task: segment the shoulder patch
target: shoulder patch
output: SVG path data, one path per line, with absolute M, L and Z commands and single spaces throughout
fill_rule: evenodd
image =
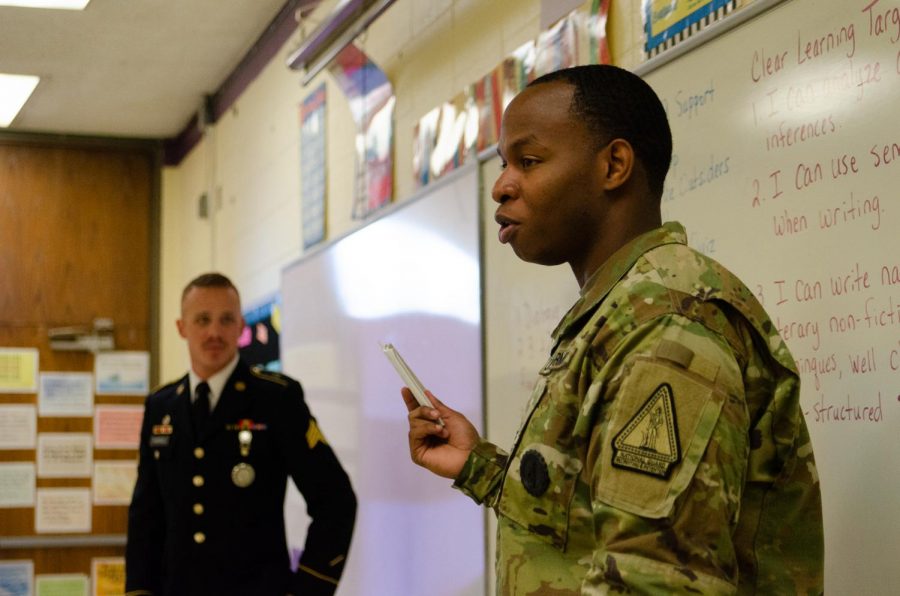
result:
M 629 469 L 667 479 L 674 465 L 681 460 L 681 449 L 678 435 L 673 391 L 669 383 L 662 383 L 651 395 L 613 440 L 613 463 L 615 467 Z

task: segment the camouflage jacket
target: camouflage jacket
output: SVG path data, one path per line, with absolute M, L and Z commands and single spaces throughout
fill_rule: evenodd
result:
M 498 517 L 496 574 L 499 595 L 635 593 L 772 594 L 809 594 L 823 591 L 823 542 L 820 492 L 810 439 L 799 405 L 799 379 L 790 353 L 760 304 L 735 276 L 717 263 L 686 246 L 686 233 L 678 223 L 669 223 L 631 241 L 606 262 L 585 285 L 580 298 L 554 330 L 554 348 L 540 374 L 510 454 L 485 441 L 478 444 L 454 485 L 478 502 L 493 507 Z

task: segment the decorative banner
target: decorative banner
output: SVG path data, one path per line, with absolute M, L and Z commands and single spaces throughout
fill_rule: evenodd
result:
M 326 87 L 323 83 L 303 101 L 301 109 L 300 143 L 301 151 L 301 199 L 302 233 L 304 249 L 310 248 L 325 239 L 326 219 L 326 211 L 325 207 L 327 182 L 326 136 Z
M 431 166 L 432 156 L 438 133 L 438 123 L 440 119 L 441 107 L 433 109 L 423 116 L 414 127 L 413 150 L 413 170 L 416 186 L 421 188 L 432 181 Z
M 35 393 L 37 389 L 38 359 L 38 350 L 31 348 L 0 348 L 0 393 Z
M 279 340 L 281 329 L 281 309 L 280 296 L 258 307 L 249 309 L 243 313 L 245 326 L 238 342 L 239 351 L 242 359 L 250 366 L 259 366 L 267 370 L 276 371 L 281 371 Z
M 368 58 L 366 54 L 351 43 L 339 53 L 328 68 L 348 99 L 351 111 L 358 128 L 356 168 L 352 219 L 362 219 L 390 202 L 393 194 L 393 114 L 395 99 L 392 86 L 384 72 Z
M 413 174 L 417 187 L 422 187 L 459 167 L 497 142 L 503 110 L 515 96 L 530 82 L 541 75 L 578 64 L 578 31 L 583 26 L 595 49 L 591 52 L 605 62 L 609 62 L 605 29 L 609 0 L 597 0 L 593 18 L 582 18 L 577 11 L 572 11 L 549 29 L 539 35 L 537 40 L 527 42 L 518 48 L 497 67 L 451 100 L 425 114 L 414 127 L 413 152 Z
M 474 149 L 480 117 L 474 102 L 473 91 L 474 87 L 470 87 L 450 101 L 426 114 L 415 127 L 414 152 L 414 169 L 418 185 L 422 186 L 459 167 L 467 161 L 467 157 Z
M 590 63 L 601 64 L 609 64 L 611 61 L 607 40 L 607 28 L 609 5 L 609 0 L 592 0 L 590 15 L 587 22 L 588 35 L 590 42 L 590 52 L 589 59 Z
M 578 20 L 575 11 L 560 20 L 548 30 L 540 34 L 535 45 L 535 65 L 532 73 L 534 78 L 558 70 L 576 65 L 577 57 L 577 24 Z
M 522 89 L 534 78 L 536 55 L 536 46 L 534 41 L 529 41 L 519 47 L 501 63 L 501 82 L 502 104 L 503 110 Z
M 498 67 L 474 84 L 473 91 L 474 99 L 478 114 L 478 131 L 476 145 L 476 151 L 480 153 L 498 142 L 499 132 L 503 108 L 499 82 L 501 74 L 500 68 Z
M 651 57 L 685 39 L 697 31 L 734 10 L 737 0 L 643 0 L 644 25 L 646 38 L 645 49 L 647 56 Z

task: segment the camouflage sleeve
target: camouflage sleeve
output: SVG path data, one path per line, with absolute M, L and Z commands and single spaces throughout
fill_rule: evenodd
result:
M 728 594 L 736 592 L 737 570 L 735 547 L 731 538 L 738 516 L 749 448 L 749 423 L 740 368 L 731 348 L 721 336 L 680 315 L 666 315 L 636 328 L 618 345 L 595 374 L 594 383 L 601 383 L 599 421 L 594 427 L 584 472 L 590 475 L 592 517 L 597 538 L 592 563 L 582 588 L 584 593 L 592 594 L 611 589 L 641 593 L 696 592 L 706 594 Z
M 478 443 L 469 456 L 460 474 L 456 479 L 453 486 L 461 491 L 479 504 L 495 507 L 508 457 L 507 453 L 494 444 L 482 440 Z

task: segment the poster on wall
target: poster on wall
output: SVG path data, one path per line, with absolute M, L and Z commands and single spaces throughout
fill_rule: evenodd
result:
M 31 596 L 33 588 L 32 579 L 33 581 L 34 565 L 32 560 L 11 560 L 7 561 L 0 561 L 0 594 L 12 596 Z
M 0 347 L 0 393 L 34 393 L 37 389 L 38 359 L 38 350 L 31 348 L 8 348 Z
M 91 416 L 93 412 L 93 377 L 90 373 L 76 372 L 45 372 L 40 374 L 40 389 L 38 399 L 38 412 L 41 417 L 70 417 Z
M 32 404 L 1 404 L 0 409 L 0 449 L 34 449 L 36 444 L 37 412 L 36 406 Z
M 0 467 L 0 508 L 33 507 L 35 502 L 36 480 L 36 470 L 34 462 L 1 462 Z
M 47 432 L 38 433 L 37 462 L 38 478 L 87 478 L 91 476 L 93 462 L 92 437 L 91 433 Z
M 89 592 L 89 579 L 87 575 L 81 574 L 41 574 L 35 576 L 35 596 L 88 596 Z
M 137 476 L 137 461 L 131 460 L 107 460 L 94 462 L 93 489 L 93 503 L 99 505 L 126 505 L 130 503 Z
M 301 207 L 303 247 L 307 249 L 319 243 L 325 238 L 326 220 L 326 211 L 325 207 L 327 175 L 326 142 L 326 87 L 324 83 L 304 99 L 301 109 L 300 123 L 301 171 Z
M 140 433 L 144 409 L 142 405 L 103 404 L 96 407 L 94 418 L 94 447 L 104 449 L 135 449 L 139 448 Z
M 281 367 L 279 340 L 281 329 L 281 300 L 279 295 L 259 306 L 247 309 L 243 314 L 245 326 L 238 342 L 238 346 L 241 357 L 250 367 L 258 366 L 266 370 L 281 372 Z
M 91 504 L 90 489 L 84 488 L 38 488 L 36 495 L 35 518 L 35 533 L 91 533 Z
M 125 591 L 125 564 L 124 557 L 98 557 L 92 559 L 91 571 L 93 589 L 92 596 L 121 596 Z
M 96 395 L 146 395 L 149 391 L 149 353 L 142 351 L 117 351 L 113 352 L 100 352 L 95 357 L 95 365 Z
M 642 0 L 645 32 L 645 51 L 649 57 L 670 47 L 704 25 L 711 19 L 715 19 L 734 8 L 736 0 Z

